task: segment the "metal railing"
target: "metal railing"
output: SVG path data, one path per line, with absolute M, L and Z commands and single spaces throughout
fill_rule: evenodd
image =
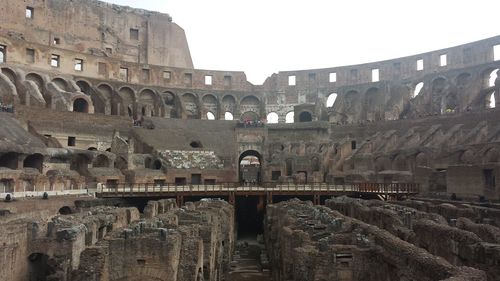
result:
M 134 183 L 116 184 L 112 186 L 108 186 L 102 185 L 97 187 L 97 193 L 122 195 L 140 193 L 169 193 L 173 194 L 188 193 L 204 193 L 202 194 L 233 192 L 237 193 L 260 192 L 282 192 L 305 193 L 318 193 L 353 192 L 383 194 L 416 194 L 419 190 L 419 185 L 415 183 L 363 183 L 341 184 L 315 183 L 308 183 L 302 184 L 266 182 L 259 184 L 246 184 L 234 183 L 200 184 L 175 184 L 167 183 L 163 184 L 147 183 Z

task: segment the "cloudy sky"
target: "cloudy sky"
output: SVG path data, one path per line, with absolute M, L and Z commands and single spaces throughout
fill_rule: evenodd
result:
M 500 35 L 500 1 L 496 0 L 455 1 L 443 0 L 423 0 L 417 1 L 395 0 L 306 0 L 169 0 L 105 0 L 106 2 L 169 13 L 175 22 L 185 29 L 195 68 L 204 69 L 245 71 L 248 80 L 254 84 L 262 84 L 265 78 L 279 71 L 331 67 L 369 62 L 400 57 L 453 46 L 498 35 Z

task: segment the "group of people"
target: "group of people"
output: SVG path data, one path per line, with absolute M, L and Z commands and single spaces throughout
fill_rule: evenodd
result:
M 257 120 L 253 120 L 249 118 L 245 118 L 242 120 L 240 120 L 239 125 L 246 128 L 249 127 L 262 127 L 265 125 L 266 121 L 265 119 Z
M 14 113 L 14 106 L 11 104 L 3 104 L 1 101 L 0 103 L 0 112 L 3 112 Z

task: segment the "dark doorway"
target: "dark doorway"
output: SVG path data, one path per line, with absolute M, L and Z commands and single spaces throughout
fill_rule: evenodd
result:
M 239 197 L 236 197 L 236 202 L 235 206 L 236 210 L 236 219 L 237 227 L 238 239 L 250 238 L 255 239 L 257 235 L 263 233 L 263 222 L 265 210 L 265 198 L 262 196 L 243 196 Z
M 49 256 L 41 253 L 31 253 L 28 258 L 29 264 L 28 262 L 29 274 L 29 281 L 46 281 L 49 276 L 55 273 L 55 270 L 49 265 L 50 261 Z
M 302 112 L 301 112 L 299 116 L 299 122 L 310 122 L 312 121 L 312 117 L 311 113 L 310 113 L 306 111 Z
M 257 184 L 261 182 L 261 157 L 260 153 L 254 150 L 247 150 L 240 155 L 239 160 L 239 175 L 240 183 L 249 184 Z
M 175 180 L 175 185 L 186 185 L 186 181 L 187 182 L 185 177 L 176 177 Z
M 34 168 L 38 170 L 40 172 L 42 172 L 43 160 L 43 155 L 36 153 L 38 154 L 33 154 L 26 157 L 23 163 L 23 167 L 26 168 Z
M 201 179 L 201 174 L 192 174 L 191 177 L 191 184 L 195 184 L 197 185 L 201 184 L 202 180 Z
M 86 100 L 81 98 L 78 98 L 74 100 L 73 107 L 73 111 L 75 112 L 79 112 L 88 113 L 88 104 Z

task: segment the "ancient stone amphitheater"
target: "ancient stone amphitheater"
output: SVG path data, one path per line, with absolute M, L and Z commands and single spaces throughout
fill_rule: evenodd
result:
M 366 64 L 281 72 L 270 75 L 262 85 L 252 85 L 243 72 L 194 69 L 185 33 L 167 14 L 108 4 L 93 0 L 0 0 L 0 250 L 0 280 L 11 281 L 188 281 L 254 280 L 295 281 L 425 281 L 438 280 L 459 281 L 500 280 L 500 203 L 500 112 L 496 107 L 500 105 L 500 36 L 422 54 Z

